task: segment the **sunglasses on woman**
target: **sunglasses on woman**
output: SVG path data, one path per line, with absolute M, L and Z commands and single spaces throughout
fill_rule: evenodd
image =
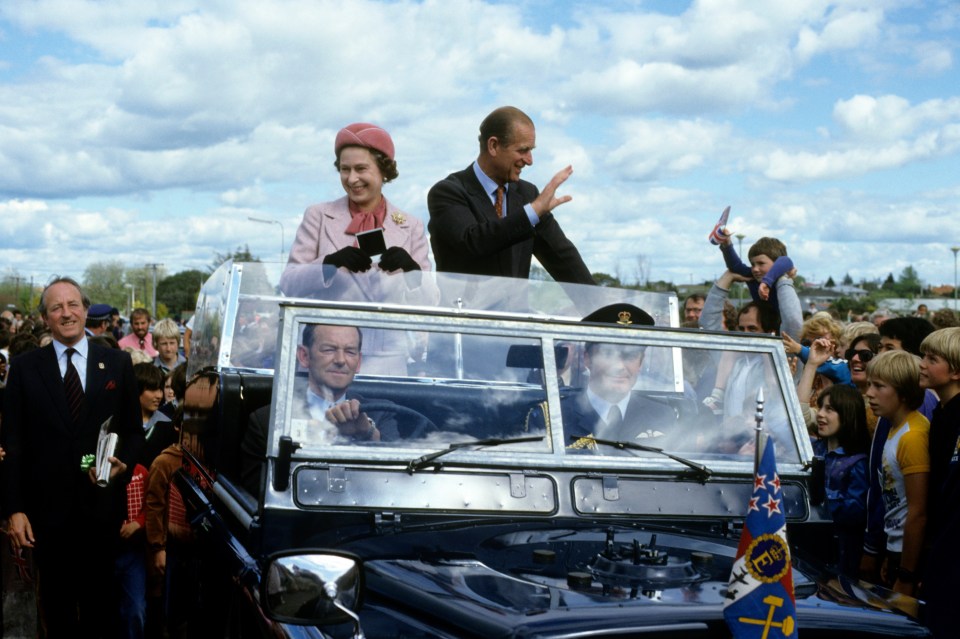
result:
M 854 356 L 858 356 L 861 362 L 865 364 L 874 358 L 875 354 L 870 349 L 857 349 L 849 348 L 845 353 L 845 360 L 851 361 Z

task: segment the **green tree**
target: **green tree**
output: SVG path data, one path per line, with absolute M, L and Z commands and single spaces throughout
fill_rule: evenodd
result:
M 7 308 L 11 305 L 28 315 L 35 311 L 38 300 L 39 291 L 34 289 L 31 279 L 20 275 L 15 271 L 5 275 L 0 284 L 0 308 Z
M 141 267 L 133 267 L 126 269 L 124 276 L 125 280 L 125 284 L 130 284 L 135 292 L 134 308 L 139 307 L 146 308 L 151 311 L 154 316 L 160 316 L 156 309 L 151 309 L 154 296 L 154 280 L 159 286 L 159 282 L 166 277 L 166 272 L 162 267 L 157 269 L 156 274 L 156 281 L 154 278 L 154 270 L 145 265 Z M 128 299 L 125 304 L 130 303 Z
M 621 288 L 621 281 L 615 276 L 602 272 L 596 272 L 591 274 L 598 285 L 606 287 L 612 287 Z
M 214 260 L 208 268 L 208 271 L 212 273 L 224 263 L 229 260 L 236 262 L 260 262 L 261 260 L 250 252 L 249 245 L 247 244 L 239 246 L 231 253 L 222 254 L 216 251 Z
M 199 290 L 208 275 L 202 271 L 193 269 L 182 271 L 176 274 L 169 276 L 158 282 L 157 293 L 158 307 L 165 307 L 175 315 L 179 315 L 185 312 L 192 313 L 196 305 L 196 301 Z
M 835 288 L 836 284 L 831 275 L 826 282 L 825 285 L 826 288 Z
M 912 265 L 907 265 L 903 270 L 897 280 L 895 289 L 898 294 L 905 296 L 922 295 L 922 283 L 917 272 Z
M 884 281 L 880 288 L 886 291 L 894 291 L 896 284 L 892 273 L 889 273 L 887 277 Z
M 125 286 L 127 279 L 124 265 L 119 261 L 105 261 L 89 263 L 83 274 L 83 281 L 84 291 L 93 303 L 103 303 L 121 309 L 126 308 L 129 298 L 129 294 Z
M 844 277 L 841 283 L 845 286 L 852 286 L 854 282 L 852 278 L 848 272 Z

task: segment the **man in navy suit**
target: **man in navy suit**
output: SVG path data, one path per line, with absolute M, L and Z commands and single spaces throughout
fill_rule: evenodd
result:
M 568 166 L 556 174 L 541 193 L 535 185 L 519 179 L 522 169 L 533 163 L 532 151 L 535 145 L 535 131 L 532 119 L 515 107 L 500 107 L 485 118 L 480 127 L 480 153 L 473 165 L 450 175 L 435 185 L 428 194 L 429 229 L 438 271 L 483 275 L 528 278 L 533 255 L 556 281 L 586 284 L 595 283 L 577 249 L 565 235 L 552 213 L 554 208 L 571 200 L 570 196 L 557 197 L 556 190 L 572 174 L 572 167 Z
M 643 347 L 618 344 L 590 343 L 585 346 L 584 363 L 591 373 L 586 390 L 564 397 L 561 402 L 565 431 L 571 437 L 591 437 L 616 441 L 630 441 L 641 444 L 660 445 L 654 440 L 668 434 L 677 420 L 677 414 L 669 405 L 650 399 L 632 391 L 637 379 L 643 359 Z
M 640 373 L 645 347 L 625 344 L 587 342 L 584 348 L 584 364 L 589 372 L 587 388 L 562 398 L 561 407 L 565 431 L 569 437 L 595 438 L 651 445 L 658 445 L 655 439 L 668 434 L 677 420 L 677 414 L 671 406 L 653 400 L 633 391 Z M 614 304 L 597 310 L 584 318 L 584 322 L 613 324 L 628 327 L 654 325 L 654 319 L 643 310 L 629 304 Z M 593 447 L 589 441 L 584 440 L 574 443 L 573 448 Z
M 89 343 L 84 330 L 89 303 L 78 284 L 70 278 L 57 278 L 42 291 L 39 309 L 53 336 L 52 344 L 19 356 L 12 367 L 6 393 L 2 441 L 7 456 L 1 465 L 3 514 L 9 518 L 9 538 L 14 549 L 33 548 L 39 580 L 38 594 L 47 638 L 114 636 L 118 629 L 117 581 L 113 575 L 120 530 L 126 513 L 126 482 L 143 442 L 136 383 L 130 357 L 124 352 Z M 94 473 L 80 469 L 82 456 L 95 453 L 101 425 L 110 418 L 110 430 L 119 434 L 119 447 L 111 461 L 111 481 L 106 487 L 96 486 Z

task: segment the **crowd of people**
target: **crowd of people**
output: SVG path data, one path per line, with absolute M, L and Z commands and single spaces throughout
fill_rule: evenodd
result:
M 187 384 L 185 362 L 191 346 L 171 319 L 154 322 L 146 308 L 133 311 L 125 334 L 116 308 L 89 302 L 77 281 L 61 276 L 42 290 L 37 317 L 0 316 L 0 373 L 3 462 L 0 466 L 2 512 L 16 557 L 32 552 L 37 575 L 38 620 L 42 637 L 143 637 L 177 633 L 178 614 L 166 599 L 177 540 L 188 534 L 170 475 L 179 462 L 177 412 Z M 735 250 L 723 222 L 710 233 L 727 268 L 706 294 L 684 299 L 685 327 L 780 335 L 795 373 L 796 389 L 817 458 L 823 462 L 822 497 L 837 529 L 836 569 L 929 601 L 927 621 L 939 636 L 950 635 L 949 582 L 958 567 L 947 545 L 960 528 L 960 465 L 957 452 L 960 418 L 960 321 L 941 310 L 930 319 L 924 306 L 915 317 L 840 318 L 828 312 L 803 313 L 792 279 L 798 270 L 780 239 L 766 237 L 750 246 L 746 264 Z M 565 166 L 541 190 L 520 176 L 533 161 L 535 126 L 528 116 L 512 106 L 491 112 L 479 126 L 479 154 L 471 165 L 439 181 L 427 194 L 429 243 L 422 223 L 387 201 L 382 187 L 399 176 L 393 140 L 383 128 L 365 122 L 348 125 L 335 136 L 334 161 L 345 196 L 306 208 L 279 288 L 295 296 L 307 288 L 370 286 L 369 275 L 386 274 L 399 299 L 413 303 L 436 297 L 422 273 L 431 269 L 430 249 L 440 272 L 528 278 L 533 256 L 558 281 L 593 285 L 594 279 L 554 212 L 572 197 L 557 192 L 574 170 Z M 343 359 L 340 377 L 349 380 L 359 367 L 361 338 L 365 342 L 365 370 L 388 372 L 406 357 L 408 344 L 390 344 L 385 336 L 321 327 L 316 349 L 307 339 L 298 356 L 306 368 L 330 358 Z M 348 382 L 312 384 L 306 410 L 337 425 L 347 424 L 356 438 L 392 437 L 389 419 L 361 419 L 360 398 L 346 393 Z M 743 412 L 755 372 L 743 358 L 721 361 L 700 409 L 719 415 Z M 110 477 L 105 488 L 96 486 L 96 469 L 80 463 L 96 449 L 102 426 L 120 434 L 121 445 L 109 459 Z M 629 404 L 594 415 L 595 407 L 584 403 L 583 436 L 613 430 L 630 410 Z M 643 354 L 598 350 L 589 352 L 590 363 L 630 359 L 638 370 Z M 752 300 L 738 309 L 729 300 L 734 283 L 745 282 Z M 303 265 L 322 265 L 322 282 L 314 281 L 316 271 Z M 254 415 L 264 423 L 256 433 L 265 438 L 266 414 Z
M 76 281 L 58 276 L 42 291 L 37 317 L 11 313 L 0 320 L 0 348 L 5 366 L 0 372 L 0 471 L 3 512 L 15 563 L 24 567 L 18 578 L 35 587 L 36 609 L 37 635 L 41 637 L 78 636 L 145 637 L 149 626 L 158 629 L 165 626 L 163 545 L 154 540 L 167 538 L 171 489 L 168 481 L 152 500 L 148 488 L 155 460 L 178 443 L 177 410 L 186 386 L 186 367 L 178 324 L 169 318 L 153 323 L 147 309 L 134 309 L 129 333 L 124 336 L 118 310 L 106 304 L 91 304 Z M 119 435 L 119 446 L 109 458 L 110 474 L 105 487 L 98 486 L 94 462 L 103 428 Z M 62 379 L 63 393 L 51 392 L 54 383 Z
M 822 495 L 835 527 L 837 569 L 849 577 L 862 579 L 926 601 L 925 620 L 936 636 L 952 636 L 955 615 L 950 606 L 951 581 L 959 567 L 949 547 L 960 528 L 960 324 L 950 309 L 941 309 L 937 326 L 922 303 L 911 317 L 893 317 L 881 312 L 870 320 L 850 317 L 846 322 L 828 311 L 802 313 L 792 279 L 797 271 L 781 241 L 763 237 L 749 249 L 749 267 L 741 262 L 730 241 L 731 234 L 719 224 L 708 237 L 720 246 L 727 269 L 705 296 L 693 295 L 684 301 L 684 319 L 690 327 L 779 334 L 795 372 L 796 390 L 816 457 L 822 465 L 814 486 Z M 702 402 L 707 409 L 723 414 L 732 400 L 740 411 L 751 382 L 721 361 L 713 391 Z M 735 281 L 746 282 L 752 300 L 735 312 L 725 313 L 730 288 Z

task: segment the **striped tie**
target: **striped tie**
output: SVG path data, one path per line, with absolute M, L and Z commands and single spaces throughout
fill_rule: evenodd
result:
M 503 212 L 503 207 L 505 190 L 503 186 L 498 186 L 496 193 L 495 203 L 494 204 L 496 213 L 498 218 L 502 218 L 504 213 Z
M 72 357 L 77 351 L 72 348 L 66 349 L 67 359 L 67 363 L 66 372 L 64 378 L 64 384 L 67 400 L 70 410 L 71 415 L 75 424 L 79 422 L 80 415 L 84 400 L 84 393 L 78 372 L 72 362 Z

